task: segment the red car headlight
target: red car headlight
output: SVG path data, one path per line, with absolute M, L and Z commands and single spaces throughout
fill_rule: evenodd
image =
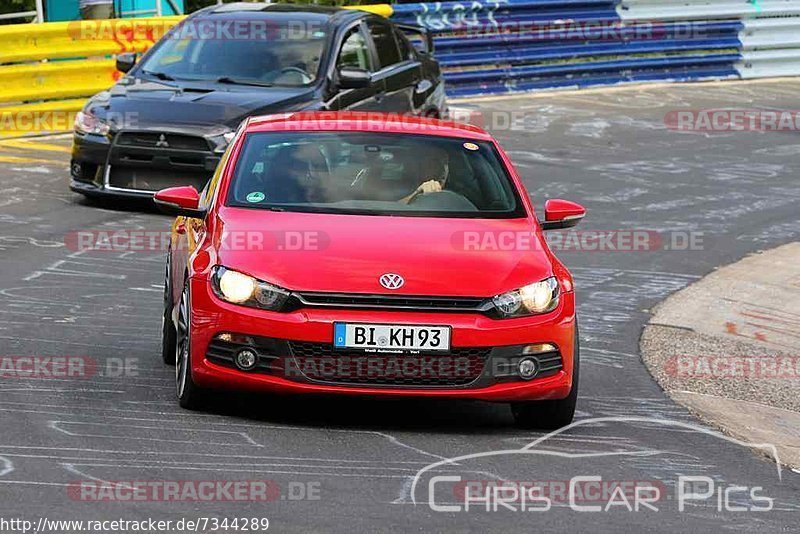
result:
M 508 318 L 547 313 L 553 310 L 557 307 L 559 299 L 559 286 L 555 277 L 551 277 L 542 281 L 527 285 L 522 288 L 496 296 L 492 299 L 495 309 L 502 318 Z
M 211 282 L 212 289 L 217 297 L 227 302 L 240 305 L 271 310 L 280 310 L 291 296 L 289 292 L 279 287 L 257 279 L 245 274 L 217 265 L 212 271 Z

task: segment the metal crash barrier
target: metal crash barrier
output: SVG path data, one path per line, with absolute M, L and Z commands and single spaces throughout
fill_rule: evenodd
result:
M 374 12 L 402 23 L 420 24 L 434 34 L 436 53 L 444 68 L 448 94 L 455 97 L 557 88 L 575 88 L 631 82 L 733 79 L 798 75 L 800 64 L 800 0 L 479 0 L 471 1 L 362 6 L 352 7 Z M 114 68 L 113 56 L 123 52 L 145 52 L 182 17 L 155 18 L 0 26 L 0 136 L 27 131 L 63 131 L 87 97 L 110 86 L 121 76 Z M 31 124 L 34 119 L 49 116 L 52 123 Z
M 145 52 L 170 28 L 180 21 L 181 17 L 107 20 L 0 26 L 0 135 L 11 136 L 27 133 L 42 133 L 70 130 L 74 115 L 81 109 L 86 98 L 111 86 L 121 75 L 115 68 L 114 55 L 126 52 Z
M 632 82 L 679 81 L 797 75 L 800 71 L 800 0 L 516 0 L 494 1 L 479 0 L 471 2 L 416 3 L 395 5 L 392 20 L 420 24 L 436 34 L 436 54 L 445 68 L 449 96 L 467 96 L 553 88 L 576 88 Z

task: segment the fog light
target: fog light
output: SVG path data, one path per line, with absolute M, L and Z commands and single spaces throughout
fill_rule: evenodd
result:
M 254 369 L 258 362 L 258 355 L 253 349 L 245 348 L 236 353 L 235 358 L 235 363 L 238 368 L 243 371 L 250 371 Z
M 553 344 L 547 343 L 539 343 L 526 346 L 522 352 L 524 355 L 535 354 L 539 354 L 558 351 L 557 349 Z
M 538 363 L 535 359 L 531 358 L 525 358 L 520 361 L 518 365 L 518 371 L 519 375 L 522 379 L 529 380 L 535 377 L 538 373 L 539 368 Z

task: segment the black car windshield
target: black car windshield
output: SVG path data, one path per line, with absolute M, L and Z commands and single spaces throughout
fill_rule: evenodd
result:
M 270 132 L 249 134 L 237 163 L 228 194 L 227 205 L 275 210 L 357 214 L 489 218 L 512 218 L 526 215 L 518 195 L 492 143 L 446 137 L 383 133 L 339 132 Z
M 321 21 L 301 24 L 288 13 L 275 15 L 267 19 L 190 18 L 168 32 L 153 52 L 141 63 L 140 72 L 165 80 L 215 81 L 226 84 L 262 86 L 306 86 L 315 83 L 326 41 L 326 30 Z

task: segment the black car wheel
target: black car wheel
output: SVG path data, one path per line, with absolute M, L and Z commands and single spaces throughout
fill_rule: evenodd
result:
M 194 383 L 191 370 L 191 328 L 190 305 L 190 293 L 188 280 L 181 296 L 178 313 L 176 348 L 176 392 L 180 406 L 186 409 L 193 410 L 201 407 L 205 392 Z
M 166 274 L 164 284 L 163 317 L 162 315 L 162 360 L 167 365 L 176 365 L 176 328 L 172 318 L 173 309 L 172 300 L 171 261 L 171 253 L 167 253 Z
M 576 325 L 574 345 L 574 357 L 572 377 L 572 389 L 566 398 L 557 400 L 535 401 L 511 403 L 511 408 L 517 427 L 528 429 L 536 429 L 553 430 L 569 425 L 573 420 L 577 401 L 578 393 L 580 358 L 580 354 L 578 330 Z

